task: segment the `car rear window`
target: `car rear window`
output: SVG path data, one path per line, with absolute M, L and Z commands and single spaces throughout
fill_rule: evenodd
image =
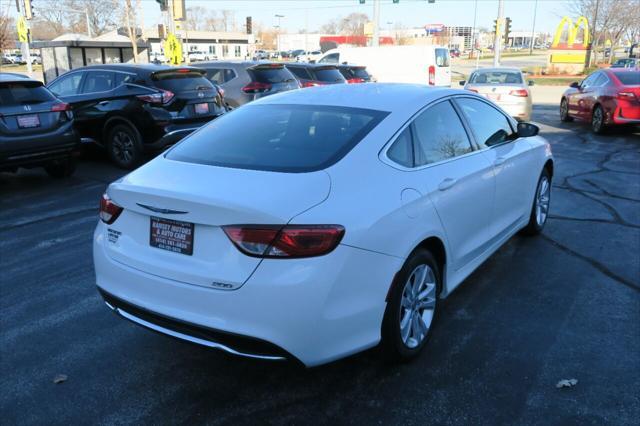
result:
M 261 67 L 250 69 L 249 72 L 252 76 L 253 80 L 258 82 L 265 83 L 281 83 L 285 82 L 294 81 L 295 79 L 291 72 L 282 66 L 278 66 L 274 67 Z
M 315 70 L 316 80 L 326 82 L 334 82 L 345 81 L 345 79 L 342 75 L 337 68 L 321 68 Z
M 522 84 L 523 82 L 521 73 L 517 72 L 499 71 L 493 72 L 478 72 L 472 75 L 469 83 L 474 84 Z
M 366 68 L 352 68 L 351 71 L 354 76 L 354 77 L 359 78 L 366 79 L 364 80 L 371 78 L 366 70 Z
M 35 104 L 52 101 L 56 99 L 54 95 L 39 82 L 29 81 L 22 82 L 6 82 L 0 83 L 0 106 L 17 106 L 22 105 Z
M 449 67 L 449 57 L 450 57 L 448 49 L 442 48 L 436 48 L 435 51 L 436 61 L 436 65 L 439 67 Z
M 303 79 L 307 79 L 307 80 L 311 79 L 311 77 L 308 72 L 306 68 L 298 67 L 288 67 L 289 71 L 297 77 Z
M 154 85 L 158 88 L 176 93 L 183 91 L 192 91 L 204 88 L 214 88 L 210 81 L 199 72 L 193 71 L 184 72 L 184 71 L 164 72 L 153 74 L 152 79 L 154 81 Z
M 255 105 L 249 104 L 224 115 L 184 140 L 166 154 L 166 159 L 225 167 L 282 172 L 309 172 L 327 168 L 341 159 L 375 127 L 388 113 L 375 110 L 313 105 Z
M 614 72 L 615 75 L 620 81 L 623 85 L 640 85 L 640 72 Z

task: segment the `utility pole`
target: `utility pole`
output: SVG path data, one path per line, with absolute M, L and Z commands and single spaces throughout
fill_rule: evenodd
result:
M 26 60 L 27 70 L 29 77 L 33 77 L 32 61 L 31 61 L 29 41 L 30 35 L 30 31 L 28 21 L 32 19 L 33 16 L 31 2 L 28 0 L 22 0 L 21 4 L 22 14 L 21 19 L 24 25 L 24 31 L 26 35 L 21 44 L 21 49 L 23 57 Z
M 373 21 L 373 30 L 372 41 L 371 45 L 375 47 L 379 46 L 379 31 L 380 9 L 380 0 L 374 0 Z
M 277 31 L 276 35 L 277 49 L 278 53 L 280 50 L 280 40 L 281 22 L 281 18 L 284 18 L 285 16 L 280 14 L 276 14 L 274 15 L 278 20 Z M 306 53 L 306 49 L 305 47 L 305 51 Z
M 500 67 L 500 58 L 502 43 L 502 33 L 504 26 L 504 0 L 499 0 L 498 16 L 496 23 L 496 29 L 494 41 L 494 52 L 493 67 Z
M 535 28 L 536 22 L 537 10 L 538 0 L 535 0 L 532 29 L 529 53 L 532 55 L 535 41 Z
M 475 52 L 476 39 L 475 32 L 476 32 L 477 14 L 478 0 L 475 0 L 474 15 L 474 16 L 471 41 L 471 50 L 472 56 Z

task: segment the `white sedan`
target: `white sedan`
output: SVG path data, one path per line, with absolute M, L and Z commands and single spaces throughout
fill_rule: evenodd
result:
M 411 359 L 424 347 L 439 309 L 439 300 L 450 294 L 469 274 L 518 231 L 536 235 L 546 223 L 554 164 L 549 146 L 533 124 L 518 123 L 487 100 L 470 92 L 397 84 L 331 85 L 266 97 L 218 118 L 147 164 L 110 185 L 101 201 L 100 221 L 94 233 L 94 256 L 97 285 L 108 306 L 120 315 L 151 330 L 239 355 L 274 360 L 293 358 L 308 366 L 320 365 L 380 344 L 390 359 Z

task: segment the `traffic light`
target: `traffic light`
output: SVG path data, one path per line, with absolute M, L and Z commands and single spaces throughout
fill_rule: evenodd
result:
M 160 5 L 160 9 L 162 12 L 166 12 L 168 9 L 168 0 L 156 0 L 156 2 Z
M 393 0 L 394 5 L 395 4 L 399 3 L 399 0 Z
M 27 20 L 29 20 L 33 19 L 33 13 L 31 0 L 24 0 L 24 15 Z
M 494 20 L 493 23 L 493 33 L 496 34 L 498 30 L 498 24 L 497 20 Z
M 246 33 L 248 34 L 252 34 L 252 18 L 253 17 L 249 16 L 247 17 L 246 18 Z
M 359 4 L 365 4 L 365 0 L 359 0 Z
M 173 17 L 174 21 L 181 21 L 186 19 L 185 6 L 185 0 L 173 0 L 172 5 L 173 3 Z
M 428 0 L 428 3 L 435 3 L 435 0 Z
M 512 22 L 511 18 L 507 17 L 505 21 L 504 40 L 505 45 L 508 45 L 508 41 L 511 28 L 511 22 Z

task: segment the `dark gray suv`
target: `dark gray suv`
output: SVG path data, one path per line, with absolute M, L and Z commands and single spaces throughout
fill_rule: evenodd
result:
M 299 84 L 293 74 L 280 63 L 259 61 L 217 61 L 198 63 L 194 66 L 206 70 L 206 77 L 224 90 L 224 99 L 230 107 L 236 108 L 255 99 L 282 92 L 300 88 Z

